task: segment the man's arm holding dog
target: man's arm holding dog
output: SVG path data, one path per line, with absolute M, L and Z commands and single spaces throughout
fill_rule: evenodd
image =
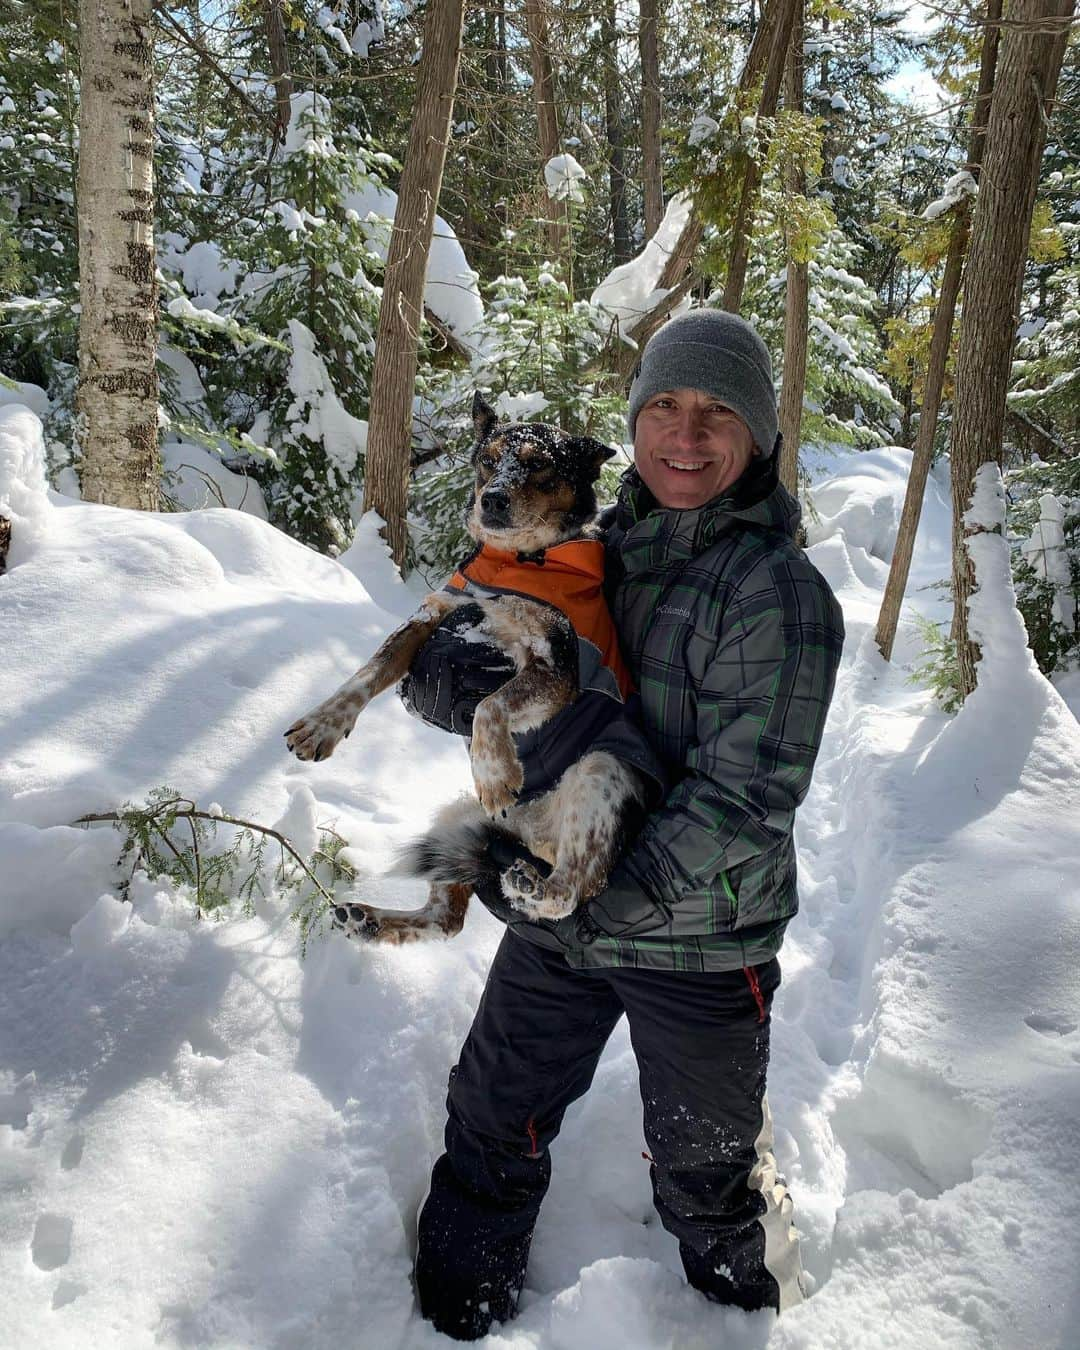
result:
M 775 563 L 771 598 L 763 604 L 761 588 L 753 588 L 754 603 L 736 599 L 698 695 L 698 740 L 687 755 L 687 774 L 648 818 L 640 835 L 613 873 L 607 889 L 582 908 L 578 932 L 586 941 L 599 935 L 622 937 L 656 931 L 677 922 L 677 908 L 684 897 L 723 885 L 723 873 L 775 848 L 792 832 L 795 809 L 806 794 L 820 744 L 843 639 L 842 621 L 831 595 L 816 585 L 805 586 L 810 564 Z

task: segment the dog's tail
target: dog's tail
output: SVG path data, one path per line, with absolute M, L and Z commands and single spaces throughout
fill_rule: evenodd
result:
M 493 858 L 490 850 L 493 843 L 512 849 L 521 847 L 515 836 L 491 822 L 463 822 L 443 827 L 409 841 L 398 854 L 391 869 L 393 874 L 420 877 L 441 883 L 474 885 L 482 881 L 496 881 L 503 869 Z

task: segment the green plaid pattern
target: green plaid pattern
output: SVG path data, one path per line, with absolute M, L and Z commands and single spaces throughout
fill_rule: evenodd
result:
M 826 581 L 793 541 L 799 505 L 776 481 L 762 499 L 744 506 L 727 497 L 694 511 L 657 510 L 633 471 L 626 479 L 608 542 L 616 578 L 612 608 L 624 651 L 640 691 L 646 732 L 663 759 L 673 785 L 602 894 L 586 907 L 598 930 L 594 939 L 568 955 L 575 966 L 624 965 L 675 970 L 725 970 L 763 963 L 775 955 L 797 906 L 793 818 L 810 785 L 843 644 L 843 615 Z

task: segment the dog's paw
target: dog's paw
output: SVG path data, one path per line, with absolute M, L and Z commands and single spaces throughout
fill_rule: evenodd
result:
M 382 925 L 378 916 L 366 906 L 353 903 L 334 907 L 332 914 L 332 926 L 341 931 L 349 938 L 365 942 L 378 941 Z
M 532 864 L 524 860 L 518 860 L 501 875 L 501 886 L 504 896 L 515 909 L 529 917 L 557 920 L 573 912 L 576 906 L 576 897 L 551 888 L 547 879 L 542 876 Z
M 524 782 L 524 773 L 516 754 L 511 752 L 495 754 L 477 753 L 474 741 L 472 763 L 475 791 L 483 809 L 489 816 L 496 817 L 508 811 L 515 803 L 519 792 Z
M 319 761 L 329 757 L 343 738 L 348 736 L 356 720 L 357 712 L 329 702 L 323 704 L 294 723 L 284 734 L 288 749 L 300 759 L 306 761 Z
M 477 796 L 483 809 L 487 815 L 494 818 L 503 816 L 514 806 L 523 778 L 515 784 L 509 783 L 505 779 L 493 778 L 482 778 L 474 774 L 474 783 Z
M 473 737 L 470 754 L 475 790 L 482 807 L 489 816 L 495 817 L 509 810 L 514 804 L 524 781 L 524 773 L 511 736 L 504 726 L 494 723 L 490 717 L 481 717 L 479 707 L 473 725 Z

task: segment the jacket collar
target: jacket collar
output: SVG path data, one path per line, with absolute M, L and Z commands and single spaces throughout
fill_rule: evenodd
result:
M 660 507 L 633 467 L 623 475 L 616 511 L 616 524 L 623 533 L 622 554 L 627 570 L 638 571 L 670 565 L 699 555 L 726 532 L 745 527 L 779 534 L 793 539 L 802 513 L 797 501 L 778 481 L 778 454 L 754 460 L 738 481 L 726 493 L 697 508 L 686 510 Z

